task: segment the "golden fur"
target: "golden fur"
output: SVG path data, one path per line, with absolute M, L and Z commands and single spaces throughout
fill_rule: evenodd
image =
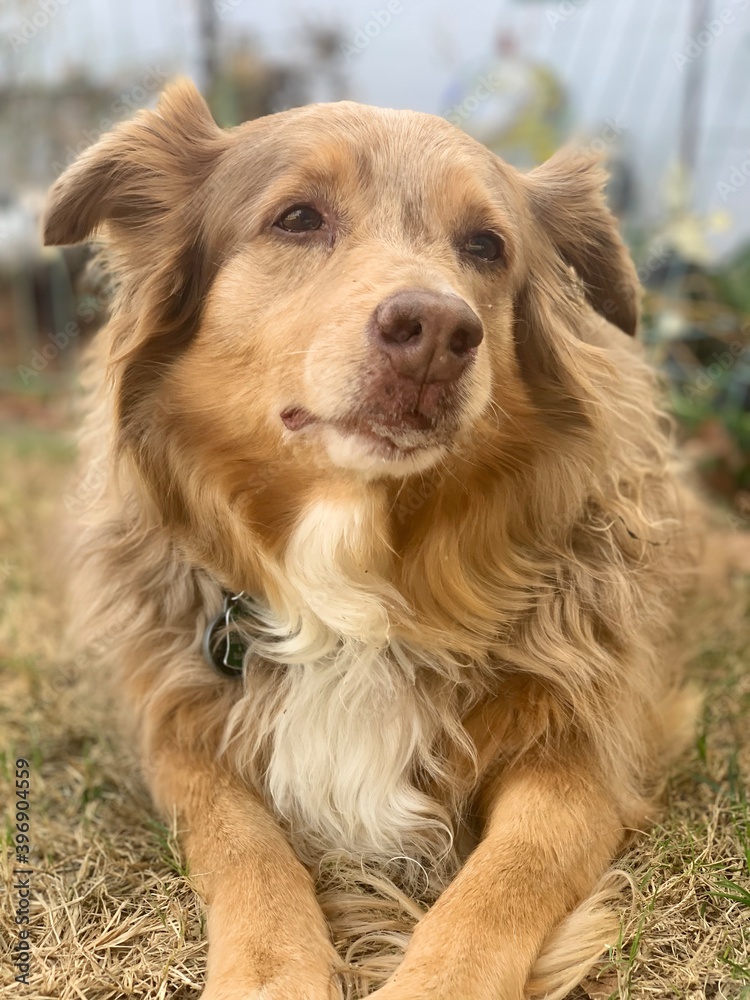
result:
M 103 485 L 78 528 L 74 599 L 110 659 L 138 734 L 147 782 L 160 809 L 179 814 L 187 855 L 208 903 L 209 962 L 204 1000 L 314 1000 L 339 996 L 341 967 L 310 876 L 335 871 L 321 895 L 337 942 L 390 929 L 373 915 L 373 885 L 413 894 L 423 877 L 433 898 L 393 976 L 386 961 L 372 977 L 379 1000 L 517 1000 L 526 994 L 563 996 L 607 944 L 612 919 L 593 892 L 628 834 L 652 817 L 668 758 L 679 751 L 690 725 L 690 699 L 681 692 L 679 665 L 665 646 L 690 557 L 683 496 L 652 376 L 635 344 L 639 299 L 634 270 L 601 195 L 603 173 L 588 155 L 565 151 L 525 176 L 443 121 L 428 115 L 343 104 L 300 108 L 222 132 L 190 84 L 170 87 L 155 111 L 142 112 L 96 144 L 54 185 L 45 225 L 47 243 L 80 242 L 102 227 L 119 284 L 112 315 L 92 359 L 92 402 L 83 442 L 85 461 Z M 480 318 L 484 336 L 447 416 L 424 445 L 419 432 L 397 429 L 388 445 L 370 396 L 375 362 L 363 331 L 379 303 L 407 287 L 458 297 Z M 202 660 L 202 631 L 221 606 L 223 589 L 262 597 L 267 617 L 241 680 L 222 679 Z M 328 221 L 321 232 L 299 240 L 273 228 L 281 212 L 300 202 L 318 207 Z M 501 262 L 467 260 L 461 242 L 480 229 L 502 236 Z M 290 431 L 278 416 L 293 406 L 317 417 L 312 427 Z M 348 427 L 373 412 L 375 442 Z

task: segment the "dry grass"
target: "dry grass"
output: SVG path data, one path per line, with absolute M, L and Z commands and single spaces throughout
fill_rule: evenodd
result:
M 0 996 L 95 1000 L 195 998 L 199 993 L 205 956 L 202 916 L 169 830 L 154 819 L 130 759 L 117 742 L 109 711 L 87 663 L 67 664 L 61 647 L 62 619 L 55 552 L 56 513 L 73 449 L 59 432 L 6 432 L 0 435 L 0 728 L 0 779 L 9 792 L 14 758 L 25 755 L 32 763 L 33 894 L 31 936 L 32 970 L 28 989 L 16 984 L 8 953 L 16 940 L 12 889 L 3 896 L 0 913 L 2 941 Z M 624 895 L 622 941 L 578 997 L 604 998 L 750 998 L 750 810 L 746 786 L 750 767 L 750 585 L 738 579 L 716 609 L 691 670 L 708 690 L 706 713 L 695 747 L 672 782 L 665 821 L 621 859 L 635 889 L 632 916 Z M 6 850 L 3 855 L 5 886 L 12 886 L 13 856 Z M 7 843 L 12 835 L 10 808 L 5 817 Z

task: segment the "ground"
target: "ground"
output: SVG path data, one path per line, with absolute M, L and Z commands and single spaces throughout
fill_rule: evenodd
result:
M 30 816 L 32 855 L 29 987 L 17 983 L 9 955 L 18 938 L 12 852 L 2 852 L 6 892 L 0 902 L 0 996 L 48 1000 L 197 999 L 205 961 L 203 918 L 170 829 L 156 819 L 139 784 L 133 759 L 118 741 L 96 661 L 71 662 L 64 654 L 60 509 L 77 501 L 66 485 L 73 452 L 71 436 L 54 413 L 44 424 L 8 420 L 0 429 L 0 767 L 7 845 L 16 831 L 11 792 L 16 758 L 28 758 L 31 772 Z M 690 674 L 706 691 L 706 707 L 692 749 L 671 778 L 663 822 L 620 858 L 622 931 L 620 942 L 576 996 L 580 1000 L 638 1000 L 642 998 L 750 1000 L 750 807 L 747 800 L 750 769 L 750 580 L 739 573 L 709 608 Z M 741 527 L 736 525 L 732 545 L 742 545 Z

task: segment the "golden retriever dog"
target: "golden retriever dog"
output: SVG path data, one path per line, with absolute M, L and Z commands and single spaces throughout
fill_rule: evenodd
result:
M 635 339 L 640 304 L 635 272 L 601 192 L 605 175 L 590 154 L 565 151 L 524 176 L 441 118 L 349 103 L 302 107 L 222 131 L 192 84 L 170 86 L 156 109 L 142 112 L 97 142 L 54 184 L 44 225 L 47 244 L 76 244 L 101 230 L 117 285 L 113 311 L 94 351 L 84 470 L 100 487 L 76 532 L 74 600 L 116 670 L 117 689 L 135 726 L 147 782 L 158 808 L 176 820 L 193 878 L 207 904 L 209 951 L 204 1000 L 323 1000 L 355 994 L 386 1000 L 505 1000 L 566 994 L 614 938 L 601 882 L 627 837 L 652 817 L 667 765 L 689 733 L 691 706 L 667 643 L 692 559 L 684 490 L 674 469 L 668 422 Z

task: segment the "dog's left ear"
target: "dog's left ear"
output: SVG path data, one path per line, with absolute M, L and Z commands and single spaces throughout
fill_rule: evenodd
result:
M 62 174 L 51 190 L 44 225 L 44 241 L 49 245 L 81 242 L 102 229 L 107 233 L 108 259 L 113 262 L 122 302 L 118 323 L 111 325 L 110 358 L 117 372 L 117 410 L 120 441 L 136 441 L 155 411 L 150 396 L 170 362 L 189 342 L 197 328 L 209 289 L 219 267 L 220 253 L 211 243 L 205 203 L 210 196 L 211 178 L 231 144 L 229 134 L 218 127 L 198 90 L 184 79 L 168 86 L 154 110 L 142 110 L 99 140 Z M 136 288 L 145 306 L 131 316 L 125 308 Z
M 636 335 L 639 317 L 639 286 L 635 268 L 620 234 L 617 223 L 606 203 L 604 191 L 607 176 L 597 155 L 565 148 L 541 166 L 530 172 L 525 178 L 531 210 L 542 234 L 550 240 L 558 256 L 575 271 L 584 287 L 587 299 L 598 313 L 629 335 Z
M 179 221 L 168 217 L 184 216 L 193 199 L 196 189 L 211 171 L 227 144 L 226 134 L 216 125 L 203 98 L 188 80 L 180 80 L 166 88 L 155 110 L 142 110 L 131 120 L 122 123 L 87 150 L 64 172 L 51 189 L 43 222 L 43 236 L 46 245 L 62 245 L 83 242 L 104 224 L 110 225 L 116 239 L 127 245 L 131 237 L 135 245 L 134 258 L 142 257 L 140 239 L 148 229 L 162 236 L 166 222 Z

